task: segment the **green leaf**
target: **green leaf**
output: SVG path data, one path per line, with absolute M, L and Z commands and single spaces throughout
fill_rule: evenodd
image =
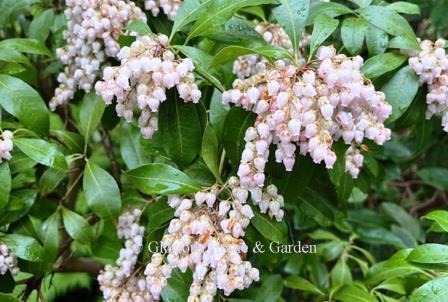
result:
M 425 168 L 418 171 L 417 174 L 424 182 L 430 185 L 443 190 L 448 190 L 448 169 L 436 167 L 427 167 L 429 168 Z
M 335 31 L 339 24 L 339 20 L 332 18 L 324 14 L 320 14 L 322 15 L 317 16 L 315 20 L 312 34 L 311 39 L 310 58 L 314 55 L 319 46 Z
M 197 0 L 185 0 L 181 5 L 178 10 L 171 33 L 171 37 L 178 31 L 182 29 L 186 25 L 196 20 L 206 12 L 212 0 L 203 0 L 205 1 Z
M 273 219 L 271 219 L 264 214 L 259 213 L 259 209 L 253 209 L 254 216 L 251 220 L 251 224 L 267 239 L 271 241 L 276 242 L 282 243 L 286 241 L 287 231 L 287 227 L 284 221 L 278 222 Z
M 247 112 L 241 108 L 237 107 L 233 107 L 229 112 L 226 117 L 224 125 L 223 138 L 223 142 L 227 155 L 231 161 L 234 165 L 238 165 L 240 161 L 241 155 L 244 148 L 244 139 L 245 133 L 247 128 L 254 125 L 255 119 L 254 113 Z
M 128 123 L 124 123 L 121 128 L 120 143 L 120 148 L 121 156 L 126 165 L 129 169 L 133 169 L 146 164 L 150 163 L 150 154 L 147 141 L 143 139 L 140 132 L 138 128 Z
M 33 262 L 38 262 L 43 260 L 44 252 L 43 247 L 39 244 L 37 240 L 31 237 L 17 234 L 9 234 L 1 238 L 1 239 L 15 254 L 18 258 L 28 261 Z
M 48 110 L 44 102 L 38 93 L 30 86 L 18 78 L 0 74 L 0 105 L 9 113 L 19 119 L 20 122 L 26 127 L 40 134 L 47 133 L 49 128 L 49 117 Z
M 198 19 L 192 27 L 186 40 L 196 37 L 208 32 L 212 28 L 224 24 L 227 20 L 231 18 L 233 14 L 243 7 L 265 4 L 270 4 L 275 2 L 272 0 L 212 0 L 207 7 L 207 13 L 202 13 Z
M 86 244 L 90 243 L 94 240 L 94 236 L 93 229 L 85 218 L 78 214 L 66 208 L 62 208 L 62 213 L 63 221 L 65 229 L 71 238 L 78 242 L 82 244 Z
M 389 53 L 380 54 L 370 58 L 363 65 L 361 70 L 367 78 L 374 78 L 396 69 L 397 68 L 407 61 L 407 57 L 398 53 L 388 52 Z
M 167 101 L 163 102 L 160 107 L 159 114 L 159 123 L 160 133 L 164 141 L 163 146 L 166 152 L 173 161 L 182 166 L 185 166 L 192 162 L 200 152 L 202 135 L 202 129 L 197 110 L 193 104 L 184 102 L 180 100 L 177 93 L 170 93 Z
M 25 65 L 32 68 L 32 64 L 26 56 L 22 54 L 18 51 L 1 45 L 0 50 L 0 61 L 2 61 L 10 63 L 16 63 Z
M 272 12 L 274 17 L 283 28 L 290 38 L 292 42 L 295 53 L 299 46 L 300 38 L 305 28 L 306 20 L 308 16 L 310 5 L 310 0 L 279 0 L 280 5 L 275 7 Z
M 307 216 L 313 219 L 319 224 L 323 226 L 327 226 L 331 225 L 335 218 L 335 210 L 333 206 L 322 196 L 317 192 L 310 187 L 308 187 L 298 196 L 299 202 L 299 209 Z
M 411 70 L 409 66 L 406 66 L 401 69 L 382 87 L 381 91 L 385 93 L 386 97 L 386 101 L 392 105 L 393 111 L 391 116 L 389 117 L 388 122 L 390 123 L 398 119 L 406 110 L 409 107 L 417 93 L 419 86 L 419 80 L 416 74 Z
M 446 301 L 446 297 L 448 296 L 448 277 L 442 277 L 437 279 L 432 280 L 426 283 L 414 291 L 410 299 L 410 302 L 442 302 Z
M 253 23 L 247 20 L 237 17 L 233 17 L 221 26 L 216 27 L 209 29 L 211 30 L 203 35 L 206 36 L 210 39 L 232 45 L 246 45 L 267 44 L 259 33 L 255 31 Z
M 342 15 L 354 13 L 351 9 L 346 6 L 339 3 L 327 2 L 318 2 L 312 4 L 307 20 L 306 25 L 312 25 L 317 17 L 323 14 L 324 14 L 330 17 L 336 17 Z
M 207 166 L 213 174 L 218 181 L 221 181 L 221 178 L 219 170 L 219 165 L 218 144 L 218 140 L 215 132 L 213 127 L 209 123 L 205 130 L 204 135 L 202 140 L 201 155 L 205 162 Z
M 101 118 L 105 109 L 105 104 L 101 97 L 97 96 L 92 92 L 85 95 L 83 99 L 80 107 L 79 116 L 79 128 L 84 137 L 86 143 L 89 140 L 95 130 L 101 122 Z
M 440 210 L 435 210 L 437 211 L 433 211 L 422 217 L 426 219 L 435 221 L 445 232 L 448 232 L 448 211 Z
M 383 202 L 381 205 L 386 214 L 392 218 L 406 230 L 410 233 L 415 241 L 419 240 L 423 236 L 423 231 L 417 219 L 408 214 L 403 208 L 393 203 Z
M 18 138 L 14 140 L 14 144 L 24 153 L 30 158 L 39 163 L 46 166 L 63 169 L 67 170 L 67 164 L 63 153 L 61 152 L 56 144 L 40 139 L 22 138 Z
M 175 269 L 168 280 L 168 283 L 163 290 L 161 294 L 163 301 L 170 302 L 183 302 L 187 301 L 189 294 L 189 289 L 192 282 L 192 276 L 190 270 L 185 274 L 181 273 L 178 269 Z
M 55 131 L 51 131 L 51 134 L 55 136 L 72 154 L 75 153 L 81 153 L 83 150 L 84 145 L 83 142 L 83 137 L 77 133 L 68 131 L 61 130 L 57 130 Z
M 50 216 L 44 221 L 40 227 L 39 232 L 39 236 L 43 245 L 44 251 L 43 257 L 45 261 L 47 261 L 51 263 L 57 259 L 59 248 L 59 225 L 60 219 L 59 212 L 56 212 Z
M 402 36 L 397 36 L 391 39 L 389 42 L 387 47 L 389 48 L 404 49 L 414 50 L 418 50 L 417 46 L 415 45 L 415 41 L 412 39 L 410 39 L 406 36 L 400 35 Z
M 223 64 L 230 61 L 233 61 L 240 56 L 250 54 L 258 54 L 270 59 L 290 57 L 291 56 L 289 52 L 283 48 L 276 46 L 265 45 L 267 46 L 252 47 L 234 46 L 228 46 L 221 49 L 216 55 L 213 59 L 210 65 L 211 67 L 215 67 Z
M 125 29 L 131 31 L 131 32 L 135 32 L 139 35 L 142 36 L 147 35 L 152 33 L 151 29 L 150 28 L 147 24 L 147 23 L 142 20 L 140 20 L 138 19 L 131 22 Z
M 374 0 L 348 0 L 351 2 L 357 5 L 362 8 L 363 7 L 369 6 L 372 2 Z
M 341 257 L 333 268 L 330 275 L 332 287 L 333 289 L 341 287 L 343 285 L 349 284 L 353 281 L 351 273 L 346 261 L 342 258 Z
M 42 175 L 39 181 L 39 190 L 42 195 L 46 195 L 51 192 L 54 191 L 65 177 L 66 176 L 66 172 L 64 169 L 60 169 L 48 168 Z
M 0 226 L 6 224 L 11 223 L 18 220 L 28 213 L 35 201 L 37 194 L 35 190 L 29 189 L 23 189 L 21 190 L 16 190 L 11 193 L 9 203 L 6 209 L 2 210 L 2 214 L 0 217 Z
M 161 199 L 148 205 L 146 211 L 148 218 L 148 223 L 147 228 L 150 230 L 154 230 L 171 220 L 174 216 L 174 209 L 169 206 L 166 200 Z
M 8 204 L 10 194 L 11 190 L 11 172 L 8 163 L 6 161 L 0 164 L 0 210 L 3 210 Z
M 198 191 L 201 189 L 197 183 L 181 171 L 168 165 L 156 163 L 150 164 L 137 168 L 126 173 L 137 188 L 137 189 L 146 194 L 151 195 L 158 195 L 181 194 L 190 193 Z
M 389 40 L 389 38 L 386 32 L 382 30 L 371 24 L 369 24 L 368 29 L 366 35 L 366 42 L 367 46 L 370 56 L 372 56 L 384 53 L 388 46 Z
M 344 302 L 377 302 L 377 299 L 373 296 L 365 289 L 359 286 L 353 285 L 345 285 L 334 294 L 334 298 L 339 301 Z
M 21 300 L 17 298 L 13 295 L 6 294 L 2 293 L 0 293 L 0 301 L 5 302 L 21 302 Z
M 213 68 L 209 68 L 213 57 L 209 54 L 197 48 L 188 46 L 180 45 L 176 45 L 175 48 L 180 50 L 182 53 L 193 61 L 197 72 L 202 77 L 210 83 L 217 88 L 222 91 L 226 90 L 220 81 L 216 76 L 216 72 Z
M 410 14 L 415 15 L 419 15 L 420 13 L 420 7 L 416 4 L 411 3 L 402 1 L 397 1 L 399 2 L 395 2 L 388 5 L 387 8 L 391 9 L 398 13 Z
M 6 295 L 2 293 L 10 293 L 14 290 L 15 286 L 15 282 L 14 278 L 9 270 L 3 275 L 0 275 L 0 301 L 8 301 L 7 299 L 3 300 L 5 296 Z M 16 300 L 19 301 L 21 300 Z
M 405 18 L 401 16 L 393 10 L 383 6 L 377 6 L 373 5 L 362 9 L 358 11 L 368 22 L 391 35 L 396 36 L 402 36 L 414 45 L 414 49 L 418 50 L 420 48 L 415 35 L 414 31 Z
M 351 55 L 357 55 L 361 52 L 366 34 L 368 28 L 368 24 L 363 18 L 349 17 L 344 20 L 342 26 L 341 31 L 341 35 L 344 46 Z
M 288 288 L 299 290 L 301 291 L 314 293 L 323 296 L 324 294 L 319 288 L 307 280 L 301 277 L 297 276 L 288 276 L 284 281 L 284 286 Z
M 116 182 L 112 176 L 108 172 L 96 165 L 90 162 L 87 162 L 84 172 L 83 183 L 83 187 L 88 206 L 92 209 L 95 214 L 104 219 L 117 217 L 121 210 L 121 200 L 120 191 Z
M 408 261 L 419 263 L 435 264 L 444 263 L 448 263 L 448 246 L 440 244 L 433 244 L 424 244 L 415 248 L 409 255 L 407 258 Z
M 214 89 L 214 91 L 211 100 L 209 112 L 209 116 L 210 122 L 214 129 L 220 141 L 222 140 L 223 133 L 225 120 L 230 108 L 229 104 L 222 104 L 222 94 L 218 89 Z
M 263 277 L 263 282 L 261 286 L 257 291 L 255 302 L 266 302 L 277 301 L 281 296 L 283 289 L 283 281 L 281 275 L 267 275 L 264 279 Z
M 51 56 L 51 52 L 48 49 L 43 42 L 34 39 L 20 38 L 14 38 L 10 39 L 0 41 L 0 48 L 3 47 L 11 48 L 24 53 L 39 55 Z
M 47 38 L 49 34 L 54 18 L 54 14 L 52 9 L 46 9 L 48 10 L 44 10 L 41 14 L 34 18 L 30 25 L 29 30 L 28 36 L 32 39 L 33 39 L 44 42 Z

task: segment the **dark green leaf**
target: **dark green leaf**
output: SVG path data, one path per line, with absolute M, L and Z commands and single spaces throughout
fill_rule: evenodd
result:
M 255 302 L 266 302 L 277 301 L 281 296 L 283 289 L 283 281 L 281 275 L 267 275 L 263 280 L 262 286 L 258 289 L 256 297 Z
M 18 258 L 26 260 L 32 262 L 38 262 L 43 260 L 44 252 L 43 247 L 39 244 L 37 240 L 31 237 L 17 234 L 9 234 L 1 238 L 1 239 L 15 254 Z
M 98 96 L 93 93 L 89 93 L 84 96 L 81 105 L 79 115 L 79 127 L 81 132 L 84 136 L 86 142 L 87 142 L 101 121 L 102 115 L 105 109 L 105 104 L 101 97 Z
M 15 286 L 15 281 L 9 270 L 3 275 L 0 275 L 0 301 L 8 301 L 7 299 L 3 300 L 5 296 L 6 295 L 2 293 L 10 293 L 14 290 Z M 19 301 L 21 300 L 16 300 Z
M 448 169 L 436 167 L 430 167 L 419 170 L 416 174 L 426 183 L 433 186 L 444 190 L 448 190 Z
M 60 169 L 48 168 L 42 175 L 39 181 L 39 190 L 42 195 L 45 195 L 55 190 L 61 182 L 65 177 L 66 175 L 66 171 L 62 169 Z
M 35 201 L 37 194 L 34 190 L 30 189 L 22 189 L 24 190 L 19 190 L 11 192 L 9 203 L 6 209 L 2 210 L 2 214 L 0 217 L 0 225 L 4 225 L 15 221 L 21 218 L 26 215 L 33 205 Z
M 384 85 L 380 90 L 385 93 L 386 97 L 386 101 L 392 105 L 393 111 L 391 116 L 389 117 L 388 122 L 390 123 L 398 119 L 406 110 L 409 107 L 417 93 L 419 86 L 419 80 L 416 74 L 411 70 L 409 66 L 405 66 L 396 73 L 389 82 Z
M 330 17 L 336 17 L 341 15 L 350 14 L 354 12 L 346 6 L 339 3 L 327 2 L 318 2 L 313 4 L 310 9 L 309 15 L 307 20 L 306 25 L 310 25 L 313 24 L 316 18 L 321 15 L 324 14 Z
M 377 299 L 373 296 L 365 289 L 359 286 L 353 285 L 346 285 L 343 287 L 334 294 L 334 298 L 339 301 L 344 302 L 377 302 Z
M 368 23 L 362 18 L 352 17 L 344 19 L 341 30 L 341 35 L 344 46 L 351 55 L 357 55 L 361 52 L 366 34 L 368 27 Z
M 87 162 L 84 172 L 83 183 L 83 187 L 88 205 L 100 218 L 114 218 L 119 215 L 121 208 L 121 198 L 118 186 L 114 179 L 108 172 L 96 165 L 90 162 Z
M 137 189 L 146 194 L 152 195 L 184 194 L 199 191 L 200 189 L 199 185 L 180 170 L 164 164 L 155 163 L 146 165 L 130 171 L 126 173 L 137 188 Z
M 170 279 L 168 279 L 168 284 L 163 290 L 161 295 L 164 301 L 169 302 L 183 302 L 187 301 L 189 294 L 189 290 L 192 280 L 191 272 L 187 270 L 187 273 L 182 273 L 176 268 L 171 275 Z
M 310 0 L 280 0 L 280 5 L 275 7 L 272 12 L 275 18 L 278 22 L 283 28 L 290 38 L 293 46 L 295 52 L 299 46 L 300 38 L 305 28 L 305 24 L 308 16 L 310 5 Z
M 9 167 L 8 162 L 4 162 L 0 164 L 0 210 L 4 209 L 8 204 L 11 188 L 11 172 Z
M 92 228 L 86 219 L 80 215 L 66 208 L 62 208 L 62 213 L 63 221 L 65 229 L 71 238 L 82 244 L 87 244 L 92 242 L 94 238 L 94 234 Z
M 283 58 L 291 56 L 289 52 L 283 48 L 275 46 L 265 45 L 267 46 L 252 47 L 254 48 L 239 46 L 229 46 L 222 49 L 218 52 L 211 62 L 211 66 L 214 67 L 221 65 L 226 62 L 233 61 L 240 56 L 250 54 L 258 54 L 263 56 L 267 58 Z
M 0 293 L 0 300 L 3 302 L 21 302 L 21 300 L 17 298 L 13 295 L 5 294 L 4 293 Z
M 43 257 L 45 261 L 51 262 L 55 261 L 58 255 L 59 247 L 59 225 L 60 219 L 59 212 L 57 211 L 45 220 L 40 227 L 39 232 L 39 236 L 43 245 L 44 251 Z
M 254 209 L 254 216 L 251 220 L 251 224 L 267 239 L 271 241 L 281 243 L 285 242 L 287 233 L 287 227 L 284 221 L 278 222 L 273 219 L 271 219 L 264 214 L 259 213 L 259 209 Z
M 320 14 L 322 15 L 317 16 L 315 20 L 311 40 L 310 57 L 312 57 L 318 48 L 336 29 L 340 21 L 332 18 L 325 14 Z
M 368 59 L 364 64 L 361 69 L 364 74 L 367 78 L 374 78 L 396 69 L 397 68 L 407 61 L 407 57 L 398 53 L 394 53 L 390 52 L 391 53 L 386 53 L 377 55 Z
M 284 281 L 284 286 L 290 288 L 306 292 L 309 292 L 314 293 L 320 295 L 324 295 L 324 293 L 316 286 L 309 281 L 301 277 L 297 276 L 289 276 L 291 277 L 287 277 Z
M 215 132 L 213 127 L 209 124 L 208 124 L 204 133 L 203 139 L 202 140 L 201 155 L 205 162 L 207 166 L 214 175 L 217 180 L 221 182 L 221 178 L 219 170 L 219 165 L 218 144 L 218 140 Z
M 54 168 L 57 168 L 67 170 L 67 164 L 64 156 L 56 144 L 40 139 L 22 138 L 18 138 L 13 141 L 19 149 L 29 157 L 40 164 Z
M 19 119 L 20 122 L 26 127 L 40 134 L 48 132 L 49 126 L 49 114 L 44 102 L 38 93 L 30 86 L 21 80 L 17 78 L 6 75 L 0 75 L 0 104 L 9 113 Z
M 162 199 L 148 205 L 146 211 L 148 218 L 148 223 L 147 228 L 150 230 L 154 230 L 170 220 L 174 217 L 174 209 L 169 206 L 166 200 Z

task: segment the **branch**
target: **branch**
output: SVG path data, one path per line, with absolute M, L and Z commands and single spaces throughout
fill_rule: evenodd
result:
M 100 129 L 102 136 L 102 141 L 106 151 L 106 153 L 111 163 L 112 167 L 112 174 L 118 185 L 119 183 L 120 185 L 120 167 L 117 161 L 113 152 L 113 146 L 111 138 L 109 131 L 106 128 L 102 127 Z

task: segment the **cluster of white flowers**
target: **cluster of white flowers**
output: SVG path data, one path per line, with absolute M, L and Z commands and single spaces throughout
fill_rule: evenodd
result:
M 268 65 L 268 61 L 260 55 L 251 54 L 238 57 L 235 61 L 233 65 L 233 73 L 240 79 L 244 79 L 250 77 L 254 75 L 259 74 L 266 70 L 266 66 Z M 272 45 L 282 47 L 292 52 L 293 48 L 292 42 L 289 37 L 281 26 L 277 24 L 271 23 L 263 23 L 256 25 L 255 29 L 263 38 L 266 42 Z
M 143 13 L 132 1 L 114 0 L 104 0 L 100 1 L 90 0 L 66 0 L 66 4 L 65 15 L 67 19 L 67 29 L 64 33 L 64 37 L 67 43 L 65 47 L 56 50 L 57 57 L 66 65 L 64 72 L 60 73 L 58 77 L 59 86 L 55 91 L 55 95 L 49 104 L 53 111 L 58 105 L 66 103 L 73 97 L 76 90 L 81 89 L 88 92 L 92 89 L 95 79 L 101 75 L 101 71 L 105 64 L 107 57 L 115 57 L 119 51 L 120 47 L 117 41 L 124 28 L 132 21 L 137 19 L 146 20 L 146 16 Z
M 8 248 L 6 244 L 0 242 L 0 275 L 5 275 L 8 270 L 9 270 L 12 275 L 16 276 L 20 271 L 17 265 L 17 259 L 14 253 Z
M 12 157 L 11 152 L 13 148 L 13 138 L 14 136 L 12 132 L 8 130 L 4 130 L 0 136 L 0 163 L 4 160 L 10 160 Z
M 409 61 L 410 66 L 420 78 L 420 84 L 428 84 L 428 93 L 426 98 L 428 106 L 426 115 L 428 119 L 437 114 L 442 115 L 442 126 L 444 127 L 444 131 L 448 132 L 448 57 L 445 51 L 445 40 L 439 39 L 434 43 L 431 41 L 425 40 L 420 42 L 422 50 L 419 52 L 413 53 Z
M 174 21 L 177 15 L 177 12 L 179 8 L 183 1 L 181 0 L 146 0 L 145 3 L 145 8 L 150 11 L 153 15 L 154 16 L 158 16 L 158 13 L 159 15 L 161 8 L 166 16 L 167 15 L 168 19 Z
M 224 103 L 234 103 L 258 114 L 255 126 L 247 129 L 245 137 L 246 144 L 238 172 L 242 186 L 246 188 L 263 187 L 265 178 L 264 170 L 269 154 L 269 145 L 277 144 L 275 155 L 277 162 L 283 163 L 287 171 L 292 171 L 295 161 L 295 152 L 298 145 L 301 155 L 309 154 L 315 163 L 325 162 L 327 168 L 331 169 L 336 161 L 336 155 L 332 148 L 333 142 L 341 139 L 354 149 L 358 148 L 366 137 L 380 145 L 390 139 L 391 131 L 382 124 L 391 114 L 392 108 L 385 100 L 384 93 L 375 91 L 374 86 L 363 77 L 360 70 L 364 60 L 360 57 L 348 58 L 344 55 L 336 55 L 336 50 L 331 46 L 319 48 L 317 55 L 317 62 L 303 67 L 299 67 L 280 61 L 262 73 L 245 80 L 236 80 L 233 85 L 233 89 L 223 93 L 222 99 Z M 347 169 L 356 179 L 360 166 L 357 160 L 357 169 Z
M 158 111 L 160 104 L 167 99 L 166 91 L 176 86 L 180 97 L 185 101 L 198 102 L 201 97 L 201 93 L 194 81 L 194 66 L 191 60 L 178 58 L 169 48 L 167 36 L 161 34 L 140 37 L 129 47 L 123 47 L 117 56 L 121 61 L 121 65 L 116 67 L 108 67 L 104 69 L 104 80 L 96 83 L 96 91 L 104 99 L 107 104 L 111 104 L 114 95 L 117 100 L 116 110 L 118 115 L 123 117 L 129 122 L 133 119 L 134 109 L 140 109 L 141 113 L 138 122 L 142 135 L 146 138 L 151 138 L 158 127 Z
M 105 301 L 115 302 L 118 301 L 140 301 L 137 299 L 144 299 L 142 301 L 150 301 L 150 296 L 145 293 L 137 291 L 138 282 L 134 278 L 130 278 L 134 271 L 137 260 L 143 246 L 143 237 L 145 229 L 138 224 L 141 214 L 141 210 L 136 209 L 124 213 L 119 217 L 119 221 L 117 229 L 117 234 L 120 239 L 125 239 L 125 247 L 120 250 L 119 257 L 116 262 L 119 267 L 114 267 L 110 265 L 106 266 L 104 271 L 99 274 L 98 279 Z

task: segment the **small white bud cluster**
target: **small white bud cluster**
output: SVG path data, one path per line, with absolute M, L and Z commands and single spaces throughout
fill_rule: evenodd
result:
M 181 0 L 146 0 L 145 3 L 145 9 L 150 10 L 153 15 L 154 16 L 158 16 L 158 13 L 159 15 L 161 8 L 166 16 L 167 15 L 168 19 L 174 21 L 177 15 L 177 12 L 179 8 L 183 1 Z
M 347 150 L 345 154 L 345 171 L 354 176 L 358 176 L 363 165 L 364 160 L 364 156 L 361 154 L 360 150 L 351 146 L 347 149 Z
M 150 139 L 158 128 L 158 111 L 160 104 L 167 99 L 166 91 L 176 86 L 180 97 L 185 101 L 198 102 L 201 97 L 201 92 L 195 83 L 193 74 L 194 66 L 191 60 L 187 58 L 183 59 L 178 58 L 169 48 L 167 36 L 161 34 L 140 37 L 129 47 L 123 47 L 118 55 L 122 65 L 115 67 L 105 67 L 104 72 L 104 81 L 97 82 L 95 87 L 96 91 L 104 100 L 107 104 L 111 104 L 114 95 L 117 100 L 116 110 L 118 115 L 124 117 L 128 122 L 132 121 L 135 108 L 141 110 L 138 122 L 142 135 L 146 138 Z
M 240 79 L 244 79 L 263 72 L 266 68 L 268 61 L 260 55 L 246 55 L 238 57 L 235 61 L 233 65 L 233 73 Z M 262 36 L 265 41 L 271 45 L 278 46 L 282 47 L 292 52 L 293 48 L 292 43 L 289 37 L 281 26 L 277 24 L 271 23 L 261 23 L 256 26 L 255 29 Z
M 8 270 L 9 270 L 12 275 L 13 276 L 17 276 L 20 271 L 17 265 L 17 259 L 14 253 L 8 248 L 6 244 L 0 242 L 0 275 L 5 275 Z
M 13 138 L 14 136 L 12 132 L 8 130 L 4 130 L 0 136 L 0 163 L 4 160 L 10 160 L 12 157 L 11 152 L 13 148 Z
M 332 46 L 320 48 L 317 53 L 318 65 L 313 69 L 313 64 L 303 67 L 288 65 L 283 61 L 277 61 L 275 66 L 268 69 L 263 73 L 244 80 L 235 80 L 232 90 L 224 92 L 222 97 L 223 103 L 234 103 L 258 115 L 254 126 L 247 129 L 245 136 L 246 145 L 238 172 L 242 186 L 246 188 L 263 187 L 265 179 L 264 171 L 269 155 L 269 145 L 274 144 L 278 145 L 275 153 L 276 161 L 284 164 L 286 170 L 291 171 L 294 167 L 296 146 L 302 155 L 310 154 L 315 163 L 325 162 L 327 168 L 331 170 L 336 160 L 336 155 L 332 148 L 333 142 L 342 139 L 347 145 L 360 146 L 365 138 L 372 140 L 379 145 L 390 139 L 391 131 L 384 126 L 384 121 L 391 115 L 392 108 L 385 100 L 384 93 L 375 91 L 375 87 L 363 77 L 360 70 L 364 60 L 360 57 L 348 58 L 344 55 L 336 55 L 336 50 Z M 357 178 L 357 173 L 352 173 L 353 178 Z
M 143 13 L 132 1 L 114 0 L 105 0 L 101 1 L 87 0 L 66 0 L 66 8 L 64 12 L 67 20 L 67 29 L 64 33 L 64 37 L 67 42 L 66 47 L 57 49 L 56 53 L 61 62 L 67 65 L 62 73 L 58 75 L 59 86 L 55 91 L 55 95 L 49 104 L 53 111 L 59 105 L 66 103 L 73 97 L 76 90 L 81 89 L 87 92 L 91 90 L 96 78 L 101 75 L 101 71 L 106 61 L 107 57 L 115 57 L 118 52 L 120 47 L 117 41 L 123 29 L 132 21 L 137 19 L 146 20 L 146 16 Z
M 426 84 L 428 85 L 428 92 L 426 100 L 428 106 L 426 115 L 428 119 L 437 114 L 442 115 L 442 126 L 444 127 L 444 131 L 448 132 L 448 57 L 445 51 L 445 40 L 439 39 L 434 43 L 431 41 L 425 40 L 420 42 L 422 50 L 419 52 L 412 54 L 413 55 L 409 60 L 409 65 L 416 73 L 420 78 L 421 85 Z
M 131 211 L 123 213 L 119 218 L 117 229 L 117 234 L 120 239 L 125 239 L 125 248 L 120 249 L 119 257 L 116 261 L 118 267 L 114 267 L 110 265 L 106 266 L 104 271 L 99 274 L 98 279 L 105 301 L 138 301 L 128 299 L 135 298 L 138 293 L 136 291 L 137 281 L 130 277 L 133 273 L 139 255 L 142 249 L 143 243 L 144 228 L 138 224 L 141 214 L 141 210 L 135 209 Z M 151 301 L 149 300 L 140 300 L 143 301 Z

